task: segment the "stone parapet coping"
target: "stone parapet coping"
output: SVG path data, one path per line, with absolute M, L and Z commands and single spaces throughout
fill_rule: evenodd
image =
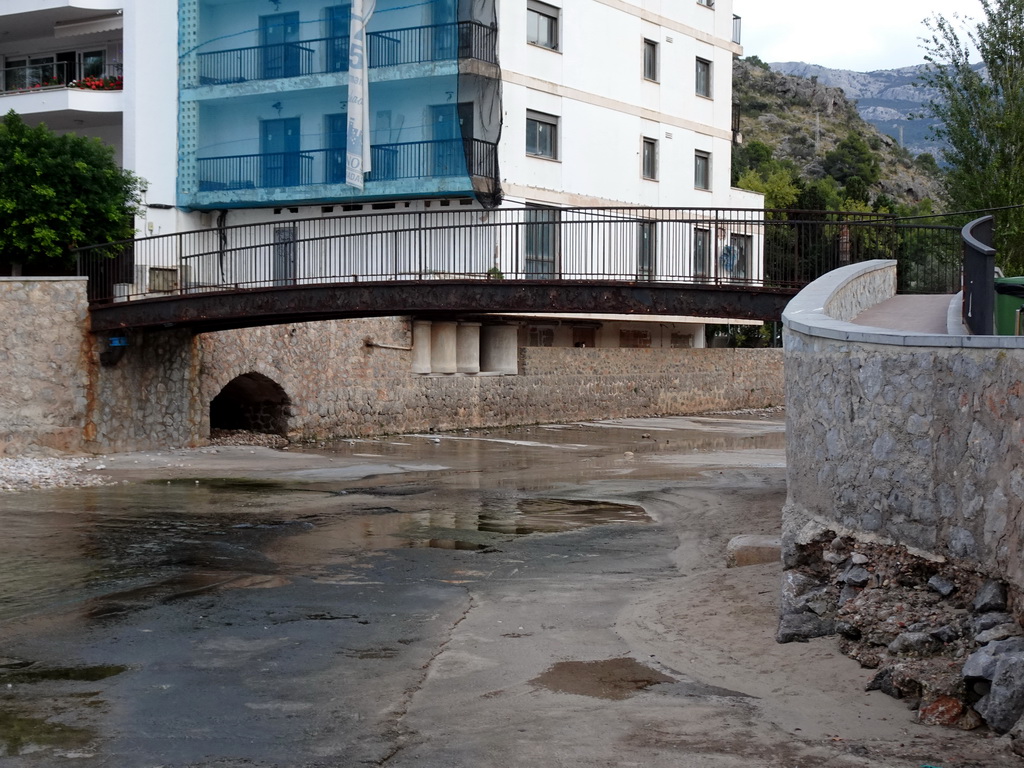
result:
M 954 297 L 946 320 L 953 323 L 954 334 L 925 334 L 861 325 L 837 319 L 828 314 L 824 308 L 845 291 L 855 290 L 878 275 L 879 270 L 895 272 L 897 262 L 893 260 L 874 260 L 851 265 L 834 270 L 812 282 L 791 300 L 783 313 L 783 323 L 788 330 L 809 336 L 844 341 L 907 347 L 1007 349 L 1024 349 L 1024 337 L 1012 336 L 959 335 L 960 326 L 958 297 Z M 891 294 L 872 296 L 862 309 L 890 298 Z
M 11 283 L 18 282 L 22 283 L 41 282 L 84 282 L 88 281 L 88 277 L 82 276 L 21 276 L 13 277 L 7 276 L 5 277 L 0 277 L 0 283 Z

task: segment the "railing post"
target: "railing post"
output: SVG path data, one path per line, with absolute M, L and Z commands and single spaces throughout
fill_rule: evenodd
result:
M 973 334 L 986 335 L 993 335 L 995 294 L 994 285 L 995 259 L 996 252 L 992 245 L 994 225 L 994 217 L 990 215 L 974 220 L 963 227 L 961 235 L 963 242 L 963 278 L 964 282 L 962 316 L 964 322 Z

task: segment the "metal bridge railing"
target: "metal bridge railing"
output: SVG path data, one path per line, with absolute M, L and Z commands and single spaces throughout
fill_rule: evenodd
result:
M 89 300 L 98 303 L 216 291 L 232 292 L 282 286 L 355 282 L 414 281 L 458 279 L 658 282 L 731 287 L 737 289 L 796 289 L 828 271 L 848 263 L 877 258 L 898 258 L 901 292 L 952 293 L 959 291 L 961 256 L 960 228 L 939 222 L 832 212 L 694 208 L 589 208 L 505 207 L 491 211 L 461 204 L 447 210 L 358 214 L 212 228 L 77 249 L 79 274 L 89 277 Z

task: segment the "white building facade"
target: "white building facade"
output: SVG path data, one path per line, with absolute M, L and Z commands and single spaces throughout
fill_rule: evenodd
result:
M 556 226 L 591 216 L 562 210 L 579 207 L 762 208 L 762 196 L 730 188 L 733 133 L 732 60 L 743 51 L 731 0 L 388 0 L 342 3 L 331 0 L 0 0 L 0 109 L 19 112 L 28 122 L 99 137 L 116 148 L 119 160 L 145 180 L 144 206 L 138 224 L 140 238 L 248 224 L 270 224 L 284 258 L 266 275 L 241 260 L 229 267 L 236 283 L 312 279 L 311 264 L 333 260 L 332 275 L 359 274 L 376 250 L 366 243 L 325 255 L 324 238 L 344 232 L 352 216 L 450 211 L 475 212 L 480 221 L 516 209 L 537 225 L 529 242 L 508 246 L 497 234 L 480 236 L 462 272 L 543 278 L 590 275 L 586 251 L 574 255 L 556 242 L 569 228 Z M 725 265 L 736 280 L 758 280 L 757 231 L 746 227 L 690 226 L 684 242 L 655 226 L 631 221 L 616 273 L 641 279 L 711 275 Z M 546 333 L 543 317 L 523 322 L 519 343 L 703 346 L 702 319 L 670 318 L 670 330 L 643 336 L 644 324 L 608 318 L 602 332 L 569 333 L 564 317 Z M 214 261 L 196 257 L 178 276 L 179 284 L 211 281 Z M 449 272 L 439 243 L 416 257 L 417 271 Z M 315 247 L 300 235 L 311 219 L 323 220 Z M 130 292 L 154 291 L 143 269 Z M 224 257 L 219 253 L 216 268 L 223 280 Z M 366 18 L 364 37 L 358 34 L 358 18 Z

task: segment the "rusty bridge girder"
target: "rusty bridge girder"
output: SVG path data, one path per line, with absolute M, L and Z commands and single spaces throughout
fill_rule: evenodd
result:
M 137 329 L 188 328 L 194 333 L 279 324 L 362 317 L 408 315 L 430 318 L 487 314 L 548 313 L 627 314 L 652 317 L 669 315 L 769 321 L 777 320 L 797 289 L 763 288 L 758 286 L 644 282 L 520 281 L 464 279 L 420 281 L 356 282 L 276 286 L 229 292 L 195 292 L 91 306 L 91 331 L 99 333 Z

